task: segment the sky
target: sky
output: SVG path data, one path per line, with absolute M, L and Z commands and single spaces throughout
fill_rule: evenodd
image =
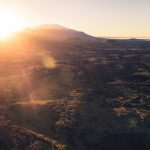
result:
M 9 10 L 17 14 L 23 23 L 22 27 L 38 26 L 44 24 L 58 24 L 66 27 L 85 32 L 91 35 L 102 37 L 141 37 L 150 38 L 150 0 L 0 0 L 0 10 L 3 9 Z

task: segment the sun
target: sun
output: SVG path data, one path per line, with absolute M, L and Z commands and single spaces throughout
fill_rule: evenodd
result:
M 12 35 L 13 33 L 22 28 L 22 24 L 23 25 L 21 20 L 19 16 L 20 15 L 18 15 L 12 11 L 8 10 L 0 10 L 0 38 L 6 38 Z

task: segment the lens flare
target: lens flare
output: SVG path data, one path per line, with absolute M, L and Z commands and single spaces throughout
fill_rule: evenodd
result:
M 45 56 L 42 58 L 42 62 L 44 66 L 45 67 L 49 69 L 52 69 L 56 67 L 56 63 L 55 59 L 49 56 Z

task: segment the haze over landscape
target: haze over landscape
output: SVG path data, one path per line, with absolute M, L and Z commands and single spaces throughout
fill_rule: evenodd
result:
M 125 0 L 81 0 L 54 0 L 28 0 L 24 1 L 20 0 L 0 0 L 0 150 L 150 150 L 150 39 L 150 32 L 149 28 L 150 24 L 150 2 L 147 0 Z
M 59 24 L 66 27 L 85 32 L 94 36 L 103 37 L 111 37 L 146 38 L 150 38 L 150 29 L 149 31 L 150 22 L 149 18 L 150 14 L 150 1 L 148 0 L 105 0 L 75 0 L 77 1 L 71 0 L 38 0 L 23 1 L 13 0 L 0 0 L 0 10 L 6 10 L 0 14 L 6 15 L 7 11 L 13 16 L 14 13 L 15 17 L 10 17 L 8 22 L 11 27 L 16 29 L 14 23 L 16 23 L 17 28 L 21 28 L 34 26 L 38 26 L 42 24 Z M 0 17 L 2 25 L 4 20 L 5 23 L 7 19 L 3 19 Z

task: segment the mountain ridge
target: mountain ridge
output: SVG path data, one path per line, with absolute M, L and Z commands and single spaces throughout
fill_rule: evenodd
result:
M 106 40 L 103 38 L 101 38 L 93 36 L 81 31 L 79 31 L 65 27 L 62 26 L 57 24 L 44 24 L 39 26 L 34 27 L 26 28 L 18 32 L 17 35 L 18 37 L 18 35 L 25 36 L 41 38 L 42 40 L 44 39 L 58 41 L 62 41 L 70 39 L 77 39 L 85 41 L 89 41 L 102 42 Z

